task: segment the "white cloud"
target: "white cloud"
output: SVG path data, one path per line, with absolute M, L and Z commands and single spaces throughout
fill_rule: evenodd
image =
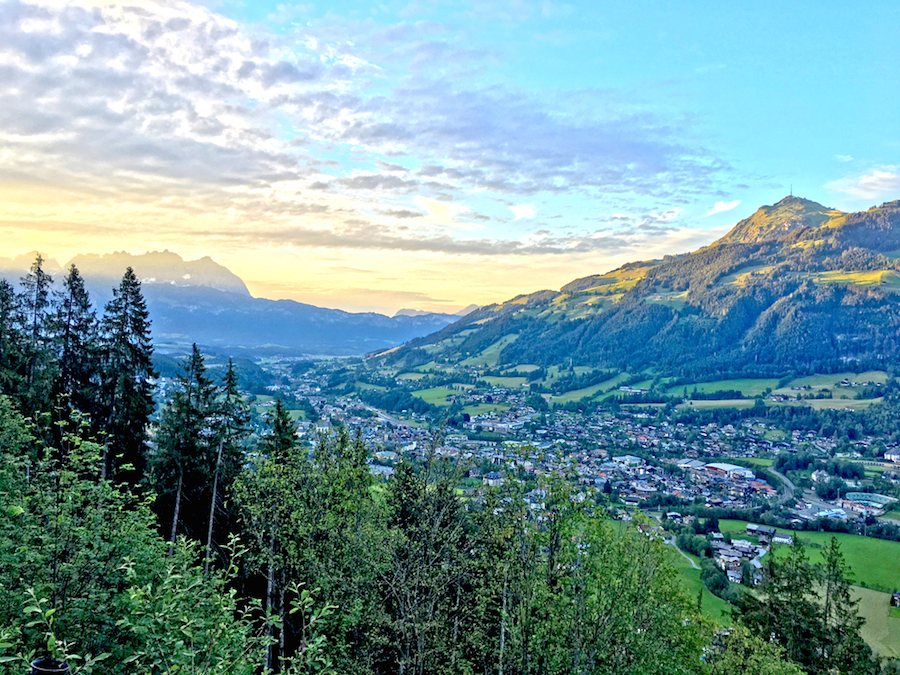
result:
M 716 214 L 726 212 L 732 210 L 741 204 L 741 200 L 737 200 L 729 202 L 721 202 L 723 201 L 716 202 L 712 209 L 706 214 L 707 217 Z
M 860 176 L 843 178 L 826 184 L 825 188 L 861 199 L 875 199 L 887 196 L 894 198 L 900 197 L 900 166 L 884 166 L 872 170 Z
M 835 157 L 838 161 L 843 162 L 848 162 L 853 161 L 853 157 L 849 155 L 840 154 L 836 154 Z
M 508 207 L 514 216 L 514 220 L 529 219 L 534 217 L 536 213 L 534 206 L 530 204 L 515 204 Z

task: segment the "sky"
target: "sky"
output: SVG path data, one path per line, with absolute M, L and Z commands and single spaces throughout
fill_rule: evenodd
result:
M 498 0 L 313 1 L 296 4 L 247 0 L 168 1 L 0 0 L 0 257 L 38 250 L 63 262 L 78 253 L 169 249 L 190 260 L 208 255 L 243 278 L 255 296 L 293 299 L 326 307 L 391 314 L 401 308 L 451 312 L 473 303 L 484 305 L 607 271 L 627 262 L 689 251 L 710 243 L 759 207 L 793 193 L 848 212 L 900 198 L 900 40 L 900 2 L 733 2 Z

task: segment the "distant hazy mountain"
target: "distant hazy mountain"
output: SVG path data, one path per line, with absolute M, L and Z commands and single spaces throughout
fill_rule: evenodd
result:
M 425 316 L 433 313 L 428 311 L 412 309 L 400 309 L 394 315 L 395 317 L 402 316 L 414 317 Z M 478 304 L 472 304 L 452 314 L 438 314 L 444 316 L 463 317 L 479 308 Z
M 864 212 L 847 214 L 793 195 L 757 211 L 720 240 L 693 253 L 628 264 L 616 270 L 575 280 L 558 291 L 544 290 L 479 309 L 433 335 L 419 339 L 383 357 L 406 367 L 435 360 L 469 365 L 589 366 L 627 371 L 709 378 L 718 374 L 773 374 L 871 368 L 900 368 L 900 200 Z
M 270 300 L 252 297 L 243 281 L 229 270 L 207 257 L 187 262 L 175 253 L 164 251 L 135 255 L 122 252 L 103 255 L 80 255 L 63 265 L 51 259 L 45 260 L 44 269 L 58 280 L 73 262 L 83 275 L 95 306 L 101 308 L 112 296 L 112 288 L 118 284 L 126 267 L 131 266 L 140 279 L 151 317 L 154 341 L 160 351 L 182 351 L 193 343 L 225 353 L 278 353 L 318 355 L 354 355 L 392 347 L 439 330 L 458 318 L 454 315 L 434 314 L 389 317 L 375 313 L 354 313 L 322 308 L 289 300 Z M 16 282 L 28 271 L 36 256 L 35 252 L 11 258 L 0 258 L 0 276 Z

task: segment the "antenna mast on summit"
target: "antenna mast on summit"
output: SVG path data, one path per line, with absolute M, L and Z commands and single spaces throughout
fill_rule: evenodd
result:
M 790 194 L 791 198 L 793 196 L 792 189 L 792 185 L 791 183 L 790 190 Z

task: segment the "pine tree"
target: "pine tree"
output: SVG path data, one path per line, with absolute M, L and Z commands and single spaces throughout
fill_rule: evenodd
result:
M 137 482 L 144 473 L 145 463 L 145 439 L 147 423 L 154 408 L 150 379 L 156 376 L 152 364 L 152 348 L 149 314 L 141 290 L 141 286 L 132 268 L 128 266 L 119 286 L 113 290 L 113 298 L 106 306 L 101 326 L 103 361 L 103 406 L 100 419 L 106 437 L 102 477 L 114 477 L 126 464 L 132 467 L 131 482 Z
M 100 363 L 98 322 L 81 275 L 73 263 L 63 282 L 63 289 L 56 293 L 55 310 L 50 319 L 51 335 L 57 354 L 58 366 L 53 385 L 53 397 L 58 418 L 67 419 L 73 410 L 92 415 L 97 411 L 98 403 Z

